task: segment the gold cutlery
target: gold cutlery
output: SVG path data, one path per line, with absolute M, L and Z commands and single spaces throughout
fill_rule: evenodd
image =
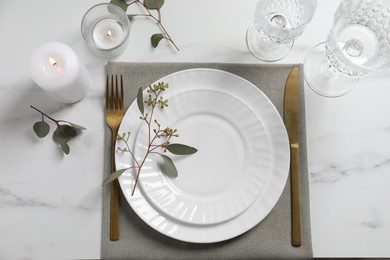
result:
M 111 150 L 111 158 L 112 166 L 111 173 L 116 172 L 115 159 L 115 146 L 116 138 L 119 126 L 123 118 L 124 114 L 124 100 L 123 79 L 121 74 L 120 79 L 120 86 L 118 80 L 118 75 L 115 76 L 115 80 L 112 74 L 110 78 L 107 74 L 106 87 L 106 120 L 107 124 L 111 130 L 112 135 Z M 110 240 L 114 241 L 119 240 L 119 230 L 120 226 L 119 217 L 119 183 L 117 179 L 112 182 L 111 193 L 110 218 Z
M 301 226 L 300 207 L 300 177 L 299 144 L 299 116 L 298 79 L 298 67 L 294 67 L 291 71 L 286 82 L 284 98 L 284 119 L 290 143 L 291 165 L 290 163 L 291 182 L 292 228 L 292 245 L 298 247 L 302 244 Z

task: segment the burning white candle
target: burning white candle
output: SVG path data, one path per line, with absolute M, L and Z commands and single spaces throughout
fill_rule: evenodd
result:
M 112 58 L 122 53 L 126 48 L 126 44 L 129 38 L 130 28 L 130 21 L 125 11 L 116 5 L 109 3 L 101 3 L 90 8 L 83 17 L 81 25 L 81 31 L 84 38 L 87 43 L 96 54 L 106 58 Z
M 32 55 L 30 66 L 31 75 L 35 83 L 38 85 L 54 98 L 63 103 L 73 103 L 78 101 L 85 97 L 90 87 L 90 78 L 88 73 L 84 66 L 80 63 L 76 54 L 69 46 L 59 42 L 50 42 L 38 48 Z
M 111 19 L 105 19 L 96 23 L 92 31 L 93 39 L 96 45 L 102 49 L 108 50 L 116 47 L 120 45 L 125 39 L 125 34 L 124 30 L 117 20 Z

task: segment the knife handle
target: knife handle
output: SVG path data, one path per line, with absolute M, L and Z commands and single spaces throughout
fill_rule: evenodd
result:
M 292 193 L 291 191 L 292 196 L 291 200 L 292 210 L 292 244 L 295 248 L 301 246 L 302 242 L 301 228 L 300 205 L 300 184 L 299 149 L 299 144 L 291 144 L 290 148 L 291 150 L 291 187 Z

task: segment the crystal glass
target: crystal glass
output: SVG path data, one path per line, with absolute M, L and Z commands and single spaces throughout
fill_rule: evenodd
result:
M 305 78 L 309 86 L 316 92 L 321 95 L 328 97 L 337 97 L 348 93 L 356 84 L 361 76 L 365 75 L 375 70 L 387 67 L 390 63 L 390 0 L 344 0 L 340 5 L 335 13 L 333 26 L 327 38 L 327 41 L 316 46 L 309 52 L 305 59 L 304 66 Z
M 249 50 L 259 59 L 267 61 L 275 61 L 284 58 L 290 51 L 296 38 L 301 35 L 305 27 L 311 20 L 316 8 L 316 0 L 260 0 L 257 5 L 255 13 L 254 21 L 249 27 L 247 33 L 247 42 Z
M 107 3 L 97 4 L 88 10 L 82 19 L 81 28 L 82 35 L 89 46 L 96 54 L 106 58 L 111 58 L 120 54 L 125 50 L 129 36 L 130 30 L 130 22 L 127 15 L 123 9 L 113 4 Z

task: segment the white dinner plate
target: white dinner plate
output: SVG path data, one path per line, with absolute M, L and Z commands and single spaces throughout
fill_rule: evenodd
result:
M 167 236 L 184 241 L 202 243 L 223 241 L 239 235 L 254 227 L 270 212 L 277 202 L 284 188 L 288 176 L 289 164 L 289 150 L 287 133 L 278 112 L 270 101 L 257 87 L 240 77 L 223 71 L 211 69 L 192 69 L 178 72 L 167 76 L 157 81 L 169 82 L 170 86 L 163 94 L 170 104 L 166 111 L 156 113 L 156 118 L 163 124 L 178 129 L 180 135 L 176 142 L 198 147 L 198 153 L 187 156 L 172 156 L 180 175 L 175 179 L 161 172 L 161 160 L 156 156 L 151 156 L 146 162 L 140 176 L 140 182 L 133 197 L 131 194 L 134 183 L 134 172 L 125 172 L 119 179 L 122 190 L 131 207 L 148 225 Z M 142 121 L 138 119 L 140 114 L 135 101 L 127 111 L 118 133 L 131 131 L 133 136 L 130 145 L 135 151 L 136 157 L 140 157 L 146 151 L 147 135 Z M 118 169 L 129 167 L 131 163 L 129 154 L 119 152 L 116 157 L 116 164 Z
M 195 146 L 198 150 L 197 154 L 186 156 L 175 156 L 166 152 L 174 161 L 179 173 L 178 178 L 171 178 L 169 174 L 164 174 L 161 157 L 157 155 L 150 156 L 144 163 L 140 183 L 143 193 L 155 207 L 159 208 L 162 212 L 180 221 L 195 224 L 213 224 L 225 221 L 234 217 L 241 213 L 252 204 L 264 187 L 271 173 L 270 148 L 270 141 L 261 122 L 253 111 L 242 101 L 224 92 L 207 89 L 198 89 L 182 92 L 179 87 L 173 85 L 163 96 L 168 98 L 169 102 L 168 108 L 154 110 L 154 114 L 163 128 L 169 126 L 178 129 L 179 137 L 171 139 L 172 143 L 178 142 Z M 140 162 L 148 150 L 148 128 L 145 122 L 136 137 L 135 155 Z M 146 108 L 145 113 L 151 113 Z M 157 143 L 164 142 L 157 139 Z

